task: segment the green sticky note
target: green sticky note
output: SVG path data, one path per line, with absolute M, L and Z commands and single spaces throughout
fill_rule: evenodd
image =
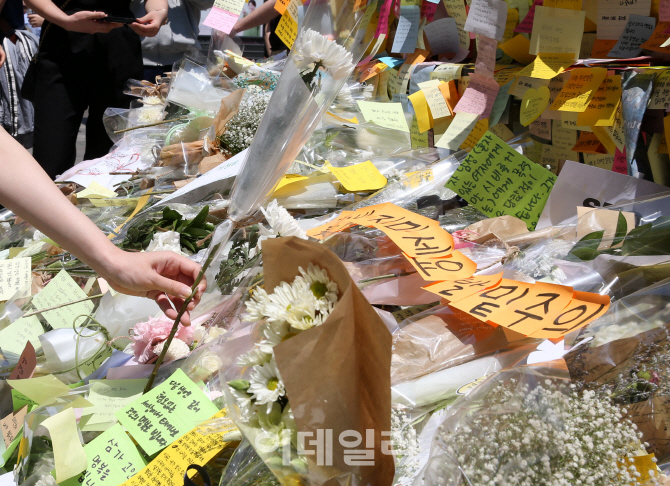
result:
M 86 298 L 86 294 L 68 274 L 65 270 L 61 270 L 58 275 L 47 284 L 43 290 L 33 297 L 32 303 L 37 310 L 44 309 Z M 74 320 L 79 316 L 90 314 L 94 308 L 94 304 L 90 301 L 85 301 L 75 304 L 69 305 L 43 313 L 42 314 L 49 324 L 54 328 L 72 328 Z M 85 319 L 81 318 L 77 320 L 77 325 L 84 325 Z
M 0 466 L 4 466 L 13 453 L 20 442 L 24 434 L 20 434 L 10 443 L 9 447 L 5 447 L 4 440 L 2 442 L 2 446 L 4 450 L 1 452 Z
M 534 230 L 552 188 L 556 180 L 556 176 L 541 166 L 534 163 L 513 149 L 493 133 L 487 131 L 448 181 L 446 187 L 455 192 L 489 217 L 512 215 L 524 221 L 530 231 Z
M 20 355 L 25 347 L 26 344 L 29 340 L 35 349 L 42 347 L 38 337 L 43 334 L 44 330 L 37 316 L 30 316 L 30 317 L 18 319 L 7 327 L 0 331 L 0 348 L 5 352 L 9 352 Z
M 85 474 L 84 485 L 89 486 L 117 486 L 129 479 L 142 469 L 146 464 L 139 451 L 120 425 L 116 424 L 84 447 L 86 453 L 88 466 Z
M 27 405 L 31 407 L 38 404 L 33 400 L 32 400 L 17 390 L 12 389 L 11 393 L 12 393 L 13 406 L 14 412 L 22 408 Z
M 81 430 L 92 431 L 103 431 L 108 429 L 110 425 L 116 423 L 117 419 L 115 413 L 131 403 L 141 396 L 148 379 L 128 379 L 126 380 L 92 380 L 89 382 L 91 386 L 89 393 L 88 400 L 94 406 L 83 410 L 81 415 L 88 416 L 86 423 Z
M 40 405 L 46 403 L 52 399 L 70 393 L 70 388 L 51 374 L 41 377 L 18 380 L 8 380 L 9 385 L 15 390 L 21 393 L 33 401 Z
M 86 470 L 87 463 L 85 451 L 81 443 L 74 411 L 71 407 L 48 418 L 41 423 L 49 432 L 53 447 L 56 479 L 59 483 L 76 476 Z
M 201 421 L 208 419 L 219 410 L 182 370 L 178 370 L 163 383 L 116 413 L 117 418 L 139 444 L 147 455 L 153 455 L 171 444 L 193 428 Z

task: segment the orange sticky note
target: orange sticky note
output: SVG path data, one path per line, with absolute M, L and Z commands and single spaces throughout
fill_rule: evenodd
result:
M 458 91 L 454 80 L 448 82 L 440 84 L 437 88 L 440 90 L 451 113 L 454 114 L 454 109 L 459 100 Z
M 536 56 L 529 54 L 530 46 L 530 41 L 525 37 L 520 34 L 508 41 L 498 46 L 502 50 L 511 57 L 520 63 L 525 65 L 533 62 Z
M 496 319 L 508 311 L 507 307 L 519 298 L 527 294 L 530 290 L 533 284 L 503 278 L 495 287 L 489 289 L 475 294 L 458 301 L 449 304 L 450 307 L 455 308 L 483 321 L 487 322 L 494 323 Z
M 550 108 L 554 110 L 573 112 L 583 112 L 587 107 L 591 99 L 607 75 L 607 70 L 604 68 L 579 68 L 571 71 L 570 77 L 563 88 L 559 93 Z
M 640 46 L 644 49 L 651 50 L 656 52 L 665 53 L 670 53 L 670 45 L 663 47 L 660 46 L 665 43 L 669 38 L 668 34 L 663 33 L 670 28 L 670 22 L 666 21 L 660 21 L 657 25 L 650 38 L 644 43 Z
M 608 310 L 610 303 L 610 297 L 592 293 L 575 291 L 573 297 L 566 307 L 561 310 L 558 314 L 547 322 L 540 326 L 529 336 L 539 338 L 547 338 L 552 339 L 559 338 L 570 332 L 585 326 L 602 315 Z
M 337 218 L 327 223 L 311 229 L 306 232 L 310 237 L 321 240 L 334 233 L 340 232 L 350 227 L 359 224 L 351 220 L 353 215 L 357 214 L 353 211 L 343 211 Z
M 426 257 L 413 258 L 406 254 L 405 256 L 423 279 L 427 281 L 442 281 L 452 279 L 468 278 L 474 274 L 477 268 L 476 263 L 455 249 L 449 257 L 433 258 L 424 258 Z
M 577 126 L 592 126 L 598 124 L 598 122 L 606 122 L 613 118 L 621 98 L 621 75 L 612 75 L 605 78 L 590 101 L 589 104 L 584 112 L 579 113 L 577 120 Z
M 593 49 L 591 53 L 591 58 L 600 59 L 605 59 L 609 53 L 619 40 L 615 39 L 612 40 L 608 39 L 596 39 L 594 43 Z
M 465 279 L 448 280 L 422 287 L 423 289 L 440 296 L 450 303 L 457 302 L 469 296 L 496 286 L 499 284 L 502 278 L 502 272 L 494 275 L 483 275 L 475 276 Z
M 290 0 L 277 0 L 274 7 L 276 11 L 277 11 L 281 14 L 283 14 L 286 10 L 290 2 Z
M 582 131 L 576 144 L 572 149 L 572 151 L 584 153 L 597 154 L 603 154 L 608 153 L 606 149 L 595 134 L 591 132 Z
M 417 258 L 431 258 L 446 257 L 450 255 L 454 252 L 454 243 L 452 235 L 436 224 L 430 227 L 428 231 L 421 233 L 410 232 L 391 237 L 393 242 L 406 254 L 410 257 Z
M 527 293 L 507 306 L 507 311 L 496 318 L 495 323 L 525 335 L 531 335 L 551 323 L 571 301 L 575 291 L 570 287 L 539 282 L 531 287 Z

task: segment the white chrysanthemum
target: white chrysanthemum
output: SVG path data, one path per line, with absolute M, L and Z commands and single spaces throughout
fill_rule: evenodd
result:
M 329 73 L 333 79 L 340 79 L 348 76 L 353 67 L 353 61 L 352 54 L 343 47 L 319 33 L 311 29 L 309 29 L 301 33 L 293 47 L 293 59 L 299 71 L 309 68 L 313 63 L 320 63 Z
M 267 316 L 267 308 L 271 303 L 270 299 L 267 293 L 264 289 L 255 289 L 250 299 L 246 303 L 246 314 L 241 320 L 253 322 L 263 319 Z
M 190 353 L 190 349 L 188 345 L 183 341 L 179 339 L 174 338 L 171 343 L 169 348 L 165 355 L 164 361 L 172 361 L 183 358 L 187 357 Z M 152 351 L 157 355 L 160 355 L 162 353 L 166 340 L 152 347 Z
M 252 405 L 251 401 L 251 397 L 248 393 L 229 387 L 231 393 L 235 399 L 237 406 L 239 407 L 242 420 L 246 422 L 251 418 Z
M 254 366 L 253 370 L 250 375 L 250 386 L 248 390 L 252 395 L 258 405 L 267 404 L 268 414 L 272 408 L 272 404 L 285 394 L 285 389 L 275 362 L 276 361 L 273 360 L 261 366 Z
M 273 322 L 265 325 L 263 333 L 265 337 L 258 345 L 258 349 L 263 353 L 272 354 L 274 346 L 275 346 L 295 335 L 291 330 L 288 322 L 280 321 L 282 322 Z
M 184 252 L 182 250 L 180 240 L 180 233 L 173 231 L 169 231 L 165 232 L 159 232 L 154 235 L 146 251 L 172 251 L 182 256 L 189 256 Z
M 248 367 L 253 366 L 262 365 L 268 362 L 271 358 L 271 354 L 264 353 L 258 349 L 254 349 L 238 357 L 236 364 L 241 367 Z
M 337 300 L 337 296 L 338 288 L 337 284 L 329 279 L 327 271 L 310 263 L 306 272 L 302 267 L 298 268 L 307 286 L 318 301 L 320 306 L 326 307 L 330 304 L 334 304 Z
M 287 320 L 289 312 L 292 312 L 295 307 L 308 303 L 312 296 L 305 285 L 291 285 L 283 281 L 279 286 L 275 287 L 274 292 L 269 297 L 271 303 L 265 308 L 265 314 L 269 322 L 282 321 Z
M 310 303 L 294 306 L 287 317 L 287 320 L 292 328 L 303 331 L 313 327 L 317 327 L 323 324 L 332 310 L 333 306 L 332 304 L 327 304 L 322 311 L 318 310 L 316 299 Z
M 288 212 L 285 208 L 279 205 L 275 199 L 264 208 L 260 208 L 270 226 L 270 230 L 261 225 L 260 230 L 261 237 L 282 237 L 295 236 L 306 240 L 308 237 L 304 230 L 298 225 L 296 221 Z

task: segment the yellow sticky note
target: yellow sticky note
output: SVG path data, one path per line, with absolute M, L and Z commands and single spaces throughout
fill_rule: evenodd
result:
M 590 101 L 585 111 L 578 114 L 577 120 L 577 124 L 581 126 L 591 126 L 595 125 L 604 126 L 612 125 L 615 113 L 621 99 L 621 75 L 612 75 L 607 77 L 600 85 Z
M 524 94 L 522 99 L 520 115 L 520 122 L 523 126 L 527 126 L 538 118 L 539 118 L 548 105 L 550 96 L 549 90 L 547 86 L 540 86 L 538 89 L 528 88 Z
M 165 449 L 142 470 L 130 479 L 123 483 L 122 486 L 166 485 L 175 484 L 175 478 L 182 478 L 188 466 L 192 464 L 203 465 L 207 463 L 224 449 L 229 443 L 224 440 L 225 434 L 235 431 L 236 428 L 232 420 L 226 420 L 222 432 L 201 434 L 198 426 L 178 439 L 169 447 Z M 228 419 L 225 409 L 214 415 L 211 419 L 220 418 Z
M 614 161 L 614 154 L 583 154 L 585 164 L 601 168 L 607 170 L 612 170 L 613 165 Z
M 539 53 L 533 62 L 520 71 L 517 75 L 543 79 L 550 79 L 561 73 L 573 63 L 573 55 L 569 53 Z
M 419 90 L 408 97 L 411 102 L 415 112 L 415 116 L 417 120 L 419 133 L 427 132 L 432 126 L 428 109 L 428 105 L 423 91 Z
M 436 66 L 435 68 L 430 74 L 430 79 L 435 79 L 447 82 L 454 80 L 459 80 L 461 76 L 462 64 L 452 64 L 446 63 Z
M 479 115 L 462 112 L 458 112 L 454 117 L 451 123 L 442 137 L 437 142 L 434 146 L 448 149 L 457 150 L 465 140 L 472 130 L 478 121 Z
M 409 131 L 401 103 L 387 103 L 363 101 L 358 101 L 358 105 L 366 121 L 373 122 L 383 127 L 408 132 Z
M 506 23 L 502 43 L 506 42 L 514 37 L 514 30 L 518 23 L 519 19 L 519 13 L 518 9 L 510 7 L 508 10 L 507 15 Z
M 349 119 L 340 116 L 329 111 L 328 110 L 327 115 L 331 116 L 337 120 L 343 123 L 349 123 L 358 124 L 358 120 L 355 116 Z
M 330 170 L 342 184 L 346 190 L 353 192 L 376 190 L 380 189 L 386 185 L 387 180 L 372 163 L 370 160 L 362 163 L 346 167 L 330 167 Z
M 606 149 L 608 154 L 615 155 L 616 146 L 614 142 L 609 135 L 607 131 L 604 127 L 593 126 L 592 128 L 594 135 L 598 138 L 600 142 Z
M 535 56 L 530 54 L 530 42 L 526 37 L 521 34 L 519 34 L 503 44 L 499 45 L 500 49 L 515 60 L 524 65 L 533 62 Z
M 664 133 L 666 141 L 670 140 L 670 115 L 664 117 L 663 123 L 664 125 Z
M 423 92 L 427 103 L 430 108 L 430 113 L 433 119 L 437 119 L 445 117 L 451 116 L 452 114 L 440 89 L 441 82 L 437 80 L 430 81 L 419 83 L 420 90 Z
M 478 120 L 474 127 L 470 133 L 460 147 L 462 149 L 470 149 L 474 147 L 485 133 L 488 129 L 488 119 L 481 119 L 483 120 Z
M 148 202 L 150 197 L 150 192 L 154 189 L 150 189 L 148 193 L 140 197 L 136 207 L 127 219 L 112 232 L 108 236 L 109 240 L 110 239 L 114 238 L 125 224 L 132 219 L 135 215 L 141 211 Z
M 606 76 L 608 71 L 604 68 L 579 68 L 571 71 L 570 78 L 560 92 L 551 106 L 551 109 L 572 112 L 583 112 L 587 107 L 591 99 Z
M 662 71 L 660 74 L 658 74 L 654 82 L 653 90 L 649 100 L 648 109 L 666 109 L 670 103 L 670 69 Z
M 307 176 L 303 176 L 295 174 L 287 174 L 280 180 L 275 190 L 276 191 L 292 183 L 307 179 Z
M 411 146 L 413 148 L 421 148 L 429 146 L 428 137 L 428 131 L 421 132 L 419 128 L 417 118 L 414 114 L 410 132 Z
M 501 123 L 497 123 L 499 124 L 493 126 L 488 129 L 497 136 L 504 141 L 508 141 L 514 137 L 514 133 L 505 125 Z
M 292 16 L 290 12 L 291 8 L 290 4 L 282 16 L 277 26 L 275 33 L 288 48 L 291 48 L 297 37 L 298 29 L 298 24 L 297 19 Z M 291 3 L 293 3 L 297 0 L 292 0 Z
M 18 391 L 40 405 L 48 403 L 55 398 L 66 394 L 70 392 L 70 388 L 53 375 L 47 375 L 39 377 L 17 380 L 8 380 L 8 384 L 14 389 Z
M 92 204 L 96 207 L 120 207 L 122 206 L 135 207 L 139 201 L 140 197 L 126 198 L 120 198 L 91 198 L 90 200 Z
M 77 198 L 112 198 L 117 197 L 117 193 L 106 188 L 98 183 L 94 181 L 85 189 L 76 194 Z
M 585 12 L 580 10 L 574 10 L 537 6 L 535 12 L 530 44 L 529 54 L 548 53 L 571 53 L 575 60 L 579 55 L 584 26 Z
M 56 481 L 60 483 L 81 473 L 87 468 L 87 461 L 86 454 L 80 440 L 77 428 L 77 424 L 73 408 L 69 408 L 54 415 L 43 421 L 41 425 L 49 430 L 52 441 L 55 465 L 56 477 Z
M 582 10 L 582 0 L 546 0 L 543 2 L 543 6 L 547 7 L 568 9 L 573 10 Z

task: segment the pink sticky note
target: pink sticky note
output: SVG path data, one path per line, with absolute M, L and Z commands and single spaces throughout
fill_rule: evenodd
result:
M 670 21 L 670 0 L 660 0 L 659 11 L 659 20 L 662 21 Z
M 359 67 L 363 66 L 371 61 L 373 57 L 372 55 L 369 55 L 358 63 L 357 66 L 358 67 Z
M 239 17 L 239 14 L 235 14 L 215 6 L 211 10 L 204 22 L 204 25 L 225 33 L 229 34 Z
M 528 13 L 524 19 L 519 24 L 514 30 L 514 32 L 523 33 L 531 33 L 533 25 L 536 6 L 543 6 L 543 0 L 535 0 Z
M 375 34 L 375 38 L 378 38 L 382 34 L 388 34 L 388 21 L 393 0 L 385 0 L 380 10 L 379 18 L 378 23 Z
M 421 18 L 426 18 L 428 22 L 432 22 L 435 13 L 437 8 L 437 4 L 429 1 L 424 1 L 421 6 Z M 670 1 L 670 0 L 666 0 L 666 1 Z
M 462 97 L 454 108 L 454 112 L 464 112 L 472 114 L 478 114 L 480 120 L 488 118 L 499 90 L 499 84 L 492 78 L 473 73 L 469 74 L 470 80 L 469 84 Z
M 628 168 L 625 147 L 623 151 L 619 151 L 618 148 L 615 151 L 614 164 L 613 162 L 612 171 L 616 172 L 621 174 L 628 175 Z
M 475 68 L 475 73 L 487 77 L 493 77 L 496 59 L 497 40 L 489 38 L 481 34 L 479 37 L 478 51 Z

